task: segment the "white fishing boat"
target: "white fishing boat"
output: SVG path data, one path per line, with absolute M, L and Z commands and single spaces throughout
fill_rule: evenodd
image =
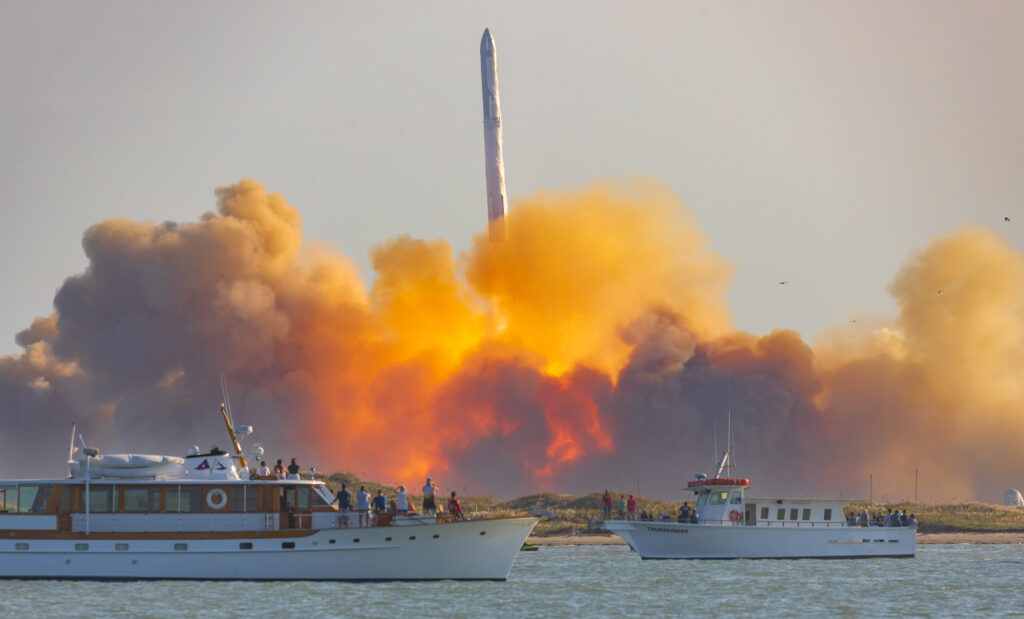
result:
M 746 494 L 750 484 L 749 479 L 728 477 L 732 459 L 731 437 L 730 446 L 723 455 L 715 475 L 711 479 L 700 473 L 685 488 L 695 497 L 695 516 L 669 521 L 609 520 L 603 526 L 623 538 L 643 559 L 757 559 L 914 557 L 916 543 L 916 526 L 858 526 L 848 524 L 843 510 L 848 501 L 840 499 L 747 498 Z
M 213 450 L 184 457 L 129 455 L 103 455 L 88 447 L 81 458 L 73 459 L 74 449 L 69 450 L 68 475 L 63 479 L 0 481 L 0 578 L 335 580 L 505 580 L 517 553 L 538 520 L 530 516 L 456 520 L 449 515 L 380 517 L 361 527 L 358 512 L 339 512 L 323 480 L 251 478 L 227 412 L 224 414 L 236 453 Z

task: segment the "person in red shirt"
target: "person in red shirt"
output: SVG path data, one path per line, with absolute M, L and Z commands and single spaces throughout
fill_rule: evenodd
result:
M 451 491 L 451 496 L 448 502 L 448 511 L 455 519 L 464 520 L 463 512 L 455 491 Z
M 636 510 L 637 502 L 633 495 L 630 495 L 627 501 L 628 520 L 636 520 Z
M 612 497 L 607 489 L 606 490 L 602 498 L 603 506 L 603 516 L 605 520 L 610 518 L 612 502 Z

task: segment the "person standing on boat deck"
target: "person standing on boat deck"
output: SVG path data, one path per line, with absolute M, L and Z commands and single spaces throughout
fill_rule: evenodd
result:
M 348 527 L 348 518 L 347 513 L 351 508 L 351 492 L 347 488 L 346 484 L 343 483 L 340 490 L 338 491 L 334 502 L 337 502 L 339 506 L 339 526 Z
M 627 504 L 628 520 L 637 520 L 637 511 L 636 513 L 637 502 L 633 495 L 630 495 Z
M 870 522 L 870 517 L 865 506 L 862 510 L 860 517 L 860 526 L 865 527 L 869 526 Z
M 691 509 L 688 505 L 688 502 L 684 502 L 680 509 L 678 519 L 678 523 L 685 523 L 689 522 L 690 518 L 690 513 Z
M 365 485 L 361 485 L 356 497 L 357 504 L 356 509 L 358 513 L 359 525 L 361 527 L 369 525 L 370 499 L 370 495 L 366 490 Z
M 259 466 L 257 470 L 257 475 L 263 477 L 269 477 L 270 471 L 266 465 L 265 461 L 261 461 Z
M 423 488 L 423 514 L 426 516 L 435 515 L 437 510 L 435 500 L 437 488 L 433 483 L 432 478 L 428 477 L 425 485 Z
M 611 515 L 612 497 L 607 489 L 606 490 L 602 498 L 603 508 L 603 519 L 609 519 Z
M 383 493 L 382 489 L 379 489 L 376 496 L 373 498 L 373 502 L 374 512 L 380 513 L 386 511 L 387 507 L 387 500 Z
M 464 520 L 463 512 L 455 491 L 451 491 L 451 496 L 448 502 L 448 510 L 452 517 L 459 520 Z
M 300 478 L 299 474 L 300 468 L 296 461 L 296 458 L 292 458 L 290 463 L 287 469 L 288 473 L 287 479 L 292 480 L 299 480 Z
M 627 503 L 624 495 L 620 495 L 620 499 L 616 503 L 617 512 L 620 520 L 625 520 L 626 514 Z
M 396 508 L 398 514 L 407 514 L 409 510 L 408 497 L 405 486 L 400 484 L 398 487 L 398 491 L 396 495 Z
M 284 467 L 281 459 L 278 459 L 273 469 L 273 475 L 280 479 L 284 479 L 286 474 L 285 467 Z

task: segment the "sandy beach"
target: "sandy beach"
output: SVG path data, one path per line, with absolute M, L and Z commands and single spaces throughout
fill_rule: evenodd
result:
M 917 544 L 1024 544 L 1024 532 L 972 533 L 923 533 L 917 535 Z M 528 543 L 544 546 L 597 545 L 623 545 L 626 541 L 616 535 L 590 534 L 581 535 L 562 535 L 544 536 L 532 535 L 527 539 Z

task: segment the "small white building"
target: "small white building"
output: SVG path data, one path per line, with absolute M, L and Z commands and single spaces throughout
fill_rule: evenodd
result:
M 1010 488 L 1004 492 L 1003 503 L 1004 506 L 1017 507 L 1024 507 L 1024 497 L 1019 490 Z

